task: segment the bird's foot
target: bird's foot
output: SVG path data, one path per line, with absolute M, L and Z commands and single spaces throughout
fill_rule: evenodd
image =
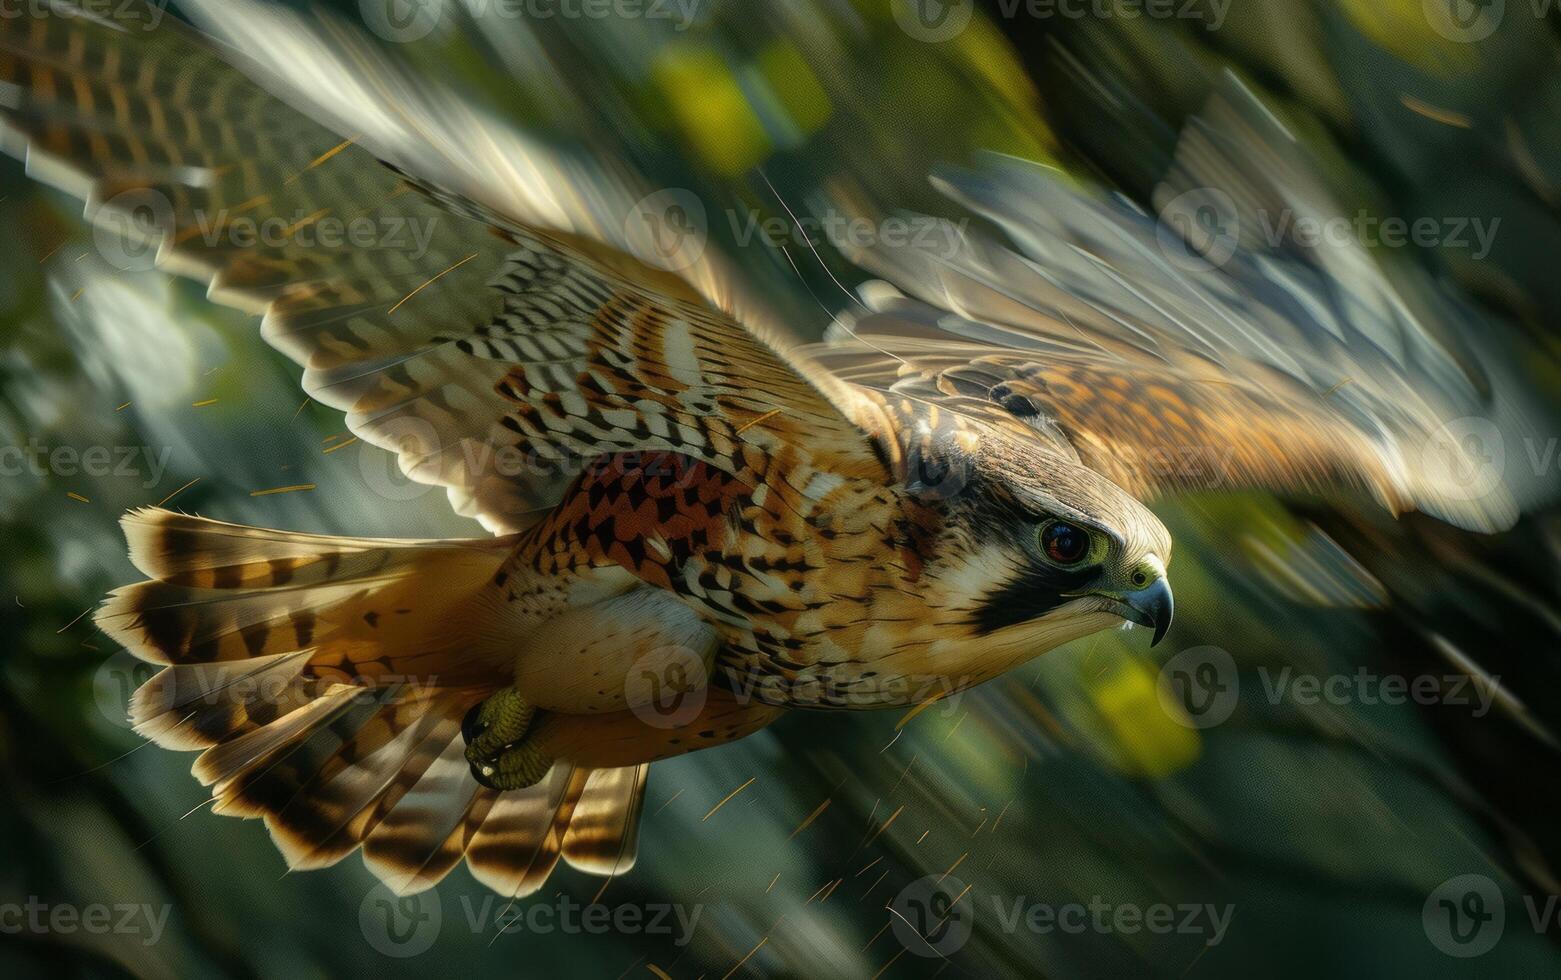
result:
M 514 688 L 505 688 L 469 710 L 462 722 L 462 732 L 466 742 L 465 755 L 474 777 L 481 785 L 498 790 L 522 789 L 535 785 L 545 777 L 552 764 L 552 759 L 543 754 L 527 737 L 536 708 L 524 700 Z

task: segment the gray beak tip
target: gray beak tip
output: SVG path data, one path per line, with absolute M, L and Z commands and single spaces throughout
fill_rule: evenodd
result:
M 1142 625 L 1150 627 L 1154 630 L 1150 646 L 1156 646 L 1164 638 L 1172 623 L 1174 615 L 1174 598 L 1168 583 L 1164 578 L 1159 578 L 1145 588 L 1122 595 L 1122 600 L 1138 614 L 1134 619 Z
M 1151 647 L 1157 646 L 1167 633 L 1170 624 L 1169 619 L 1165 621 L 1157 624 L 1151 642 Z

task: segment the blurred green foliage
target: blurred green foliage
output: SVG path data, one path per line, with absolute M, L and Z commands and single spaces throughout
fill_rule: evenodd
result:
M 1445 673 L 1433 632 L 1512 682 L 1542 722 L 1555 714 L 1556 520 L 1550 513 L 1493 542 L 1474 542 L 1424 521 L 1388 522 L 1252 498 L 1197 498 L 1163 511 L 1176 536 L 1179 615 L 1171 652 L 1211 643 L 1231 651 L 1246 683 L 1232 720 L 1214 729 L 1188 728 L 1162 706 L 1143 632 L 1103 634 L 1055 652 L 983 688 L 916 713 L 795 717 L 741 744 L 656 766 L 637 869 L 610 884 L 563 871 L 535 901 L 698 907 L 698 926 L 685 946 L 662 934 L 494 931 L 499 905 L 461 869 L 437 889 L 438 941 L 416 957 L 385 956 L 374 947 L 373 881 L 354 858 L 331 871 L 289 875 L 260 826 L 206 815 L 186 757 L 145 749 L 121 721 L 125 697 L 144 674 L 81 617 L 107 589 L 133 579 L 115 523 L 124 508 L 161 502 L 238 522 L 361 535 L 475 535 L 432 490 L 392 501 L 373 489 L 390 463 L 344 439 L 340 416 L 303 400 L 295 370 L 263 345 L 247 317 L 209 305 L 193 285 L 104 269 L 71 201 L 35 185 L 10 160 L 0 162 L 0 432 L 6 445 L 141 452 L 133 474 L 17 473 L 0 482 L 5 652 L 0 660 L 1 902 L 169 906 L 162 933 L 0 932 L 0 970 L 88 975 L 395 976 L 489 972 L 534 976 L 917 975 L 1560 975 L 1554 935 L 1532 930 L 1521 896 L 1553 894 L 1555 751 L 1519 722 L 1465 717 L 1450 706 L 1270 704 L 1255 671 Z M 1185 120 L 1227 68 L 1273 99 L 1331 172 L 1347 211 L 1500 216 L 1504 233 L 1486 261 L 1433 252 L 1381 258 L 1419 263 L 1487 306 L 1490 328 L 1531 354 L 1532 382 L 1555 398 L 1561 87 L 1555 22 L 1516 14 L 1480 44 L 1452 43 L 1427 27 L 1420 0 L 1241 0 L 1218 30 L 1180 20 L 1002 17 L 1006 4 L 984 3 L 957 39 L 932 45 L 902 31 L 886 0 L 709 1 L 688 30 L 649 20 L 531 20 L 462 14 L 402 54 L 537 133 L 619 154 L 657 180 L 768 218 L 849 201 L 946 211 L 925 180 L 927 168 L 990 148 L 1056 164 L 1147 202 Z M 720 221 L 711 232 L 800 335 L 816 336 L 862 276 L 837 252 L 742 246 Z M 1098 900 L 1119 906 L 1231 904 L 1234 916 L 1216 945 L 1207 934 L 1005 929 L 998 909 Z M 1449 959 L 1428 940 L 1421 913 L 1440 882 L 1467 872 L 1488 875 L 1506 892 L 1506 935 L 1480 960 Z M 971 886 L 974 934 L 946 959 L 904 952 L 884 903 L 919 878 L 950 872 Z M 1333 547 L 1325 531 L 1364 563 L 1391 599 L 1386 609 L 1310 596 L 1265 571 L 1260 555 Z M 254 497 L 255 490 L 300 483 L 316 491 Z

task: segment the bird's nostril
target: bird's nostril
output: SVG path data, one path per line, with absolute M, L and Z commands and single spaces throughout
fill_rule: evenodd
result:
M 1137 570 L 1132 577 L 1132 584 L 1136 587 L 1144 587 L 1148 582 L 1148 574 L 1142 570 Z

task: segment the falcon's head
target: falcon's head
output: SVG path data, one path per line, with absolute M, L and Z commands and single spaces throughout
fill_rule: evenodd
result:
M 1164 637 L 1173 617 L 1173 599 L 1166 572 L 1172 545 L 1168 530 L 1143 504 L 1076 458 L 1002 428 L 962 426 L 955 432 L 923 441 L 927 455 L 915 461 L 907 485 L 912 495 L 937 507 L 945 516 L 944 534 L 934 548 L 933 569 L 946 588 L 943 605 L 960 609 L 975 636 L 1012 639 L 1044 650 L 1110 625 L 1112 616 L 1151 628 L 1154 644 Z

